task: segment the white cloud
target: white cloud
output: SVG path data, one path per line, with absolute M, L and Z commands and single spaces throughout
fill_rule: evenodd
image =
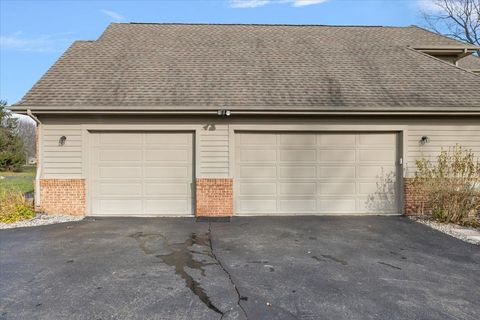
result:
M 291 2 L 293 2 L 293 6 L 298 7 L 311 5 L 323 3 L 329 1 L 327 0 L 295 0 Z
M 234 8 L 254 8 L 271 4 L 290 4 L 295 7 L 300 7 L 317 4 L 324 3 L 330 0 L 230 0 L 230 6 Z
M 125 17 L 119 13 L 118 13 L 114 11 L 102 9 L 102 10 L 99 11 L 111 18 L 115 21 L 121 21 L 125 20 Z
M 442 8 L 438 5 L 436 0 L 417 0 L 417 4 L 420 9 L 424 11 L 431 12 L 440 11 L 441 9 Z
M 53 34 L 49 35 L 43 35 L 33 38 L 24 37 L 22 32 L 19 31 L 11 35 L 4 35 L 0 36 L 0 46 L 2 49 L 6 49 L 27 52 L 57 52 L 63 50 L 68 43 L 72 40 L 65 36 L 72 33 Z
M 234 8 L 253 8 L 263 6 L 270 3 L 270 1 L 268 0 L 231 0 L 230 2 L 230 6 Z

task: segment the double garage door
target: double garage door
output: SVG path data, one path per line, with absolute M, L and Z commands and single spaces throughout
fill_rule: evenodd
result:
M 397 139 L 394 133 L 252 133 L 236 133 L 235 150 L 235 205 L 237 214 L 284 214 L 288 215 L 303 214 L 339 214 L 398 213 L 397 186 Z
M 240 215 L 299 214 L 339 214 L 398 213 L 397 158 L 397 135 L 393 133 L 329 133 L 237 132 L 235 136 L 234 163 L 234 179 L 235 213 Z M 194 154 L 193 133 L 183 132 L 98 132 L 91 134 L 90 198 L 92 215 L 161 215 L 192 216 L 194 207 Z

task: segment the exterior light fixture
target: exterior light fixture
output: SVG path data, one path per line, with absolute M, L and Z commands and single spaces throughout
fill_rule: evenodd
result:
M 217 115 L 221 117 L 229 117 L 231 115 L 231 111 L 229 110 L 221 109 L 217 111 Z
M 424 145 L 430 142 L 429 139 L 429 137 L 427 136 L 422 136 L 420 142 L 421 145 Z
M 67 136 L 61 136 L 59 139 L 59 146 L 64 146 L 67 138 L 65 137 Z
M 215 124 L 205 124 L 207 125 L 203 126 L 203 129 L 207 131 L 215 131 L 216 129 L 216 128 Z

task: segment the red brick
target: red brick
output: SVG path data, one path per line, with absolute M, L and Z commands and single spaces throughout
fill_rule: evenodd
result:
M 54 214 L 81 215 L 85 215 L 85 202 L 86 198 L 85 189 L 85 179 L 40 179 L 40 206 L 39 211 L 48 214 Z
M 424 202 L 421 195 L 415 192 L 412 185 L 413 178 L 404 178 L 404 205 L 405 215 L 414 216 L 424 215 L 427 214 L 425 208 Z
M 233 215 L 233 179 L 229 178 L 196 178 L 196 217 L 228 217 Z

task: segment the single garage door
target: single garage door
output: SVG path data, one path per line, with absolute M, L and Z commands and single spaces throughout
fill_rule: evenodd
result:
M 395 214 L 399 212 L 398 190 L 396 179 L 398 167 L 397 134 L 393 133 L 277 133 L 240 132 L 235 134 L 235 206 L 237 214 L 254 215 L 281 214 L 365 214 L 372 213 Z
M 92 157 L 90 175 L 92 210 L 92 215 L 164 215 L 187 216 L 192 215 L 193 154 L 193 133 L 150 132 L 152 133 L 97 132 L 92 134 Z

